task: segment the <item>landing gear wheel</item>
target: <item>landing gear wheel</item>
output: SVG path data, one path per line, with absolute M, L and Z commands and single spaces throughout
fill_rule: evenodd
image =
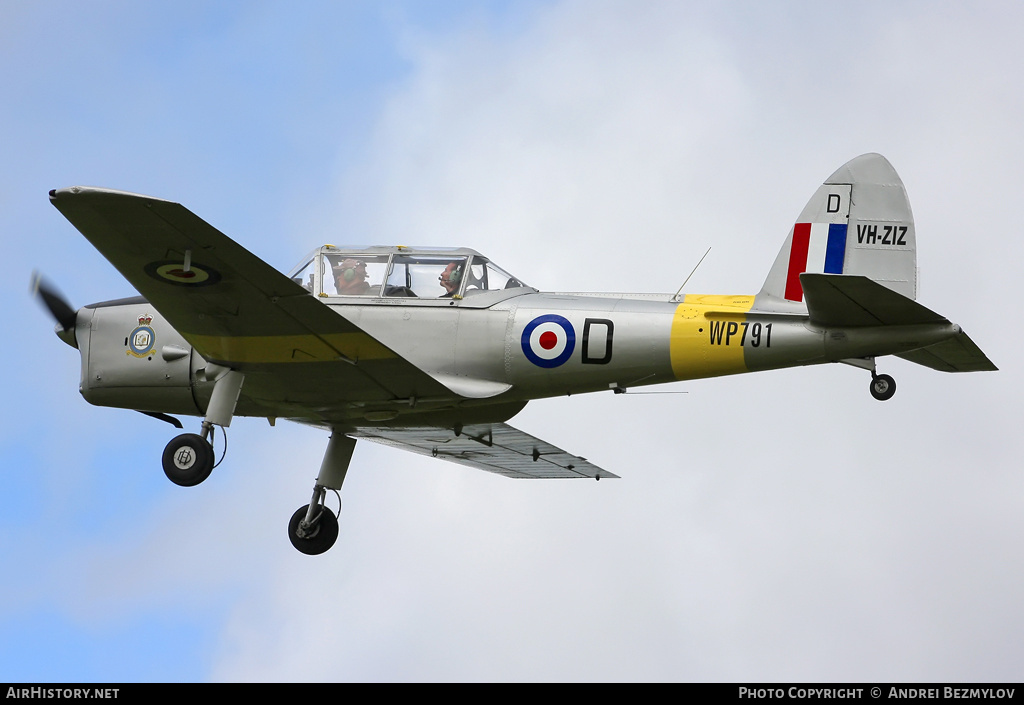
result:
M 893 397 L 896 391 L 896 384 L 893 378 L 885 374 L 873 376 L 870 386 L 870 390 L 871 394 L 876 400 L 885 401 Z
M 308 511 L 309 505 L 305 505 L 296 511 L 291 518 L 288 529 L 289 538 L 293 546 L 302 553 L 309 555 L 319 555 L 330 549 L 334 544 L 339 534 L 339 526 L 337 518 L 330 509 L 323 506 L 315 525 L 306 531 L 310 532 L 304 537 L 299 535 L 300 524 L 305 518 Z
M 210 474 L 214 466 L 214 452 L 210 443 L 197 434 L 182 434 L 171 440 L 165 448 L 162 458 L 163 469 L 168 478 L 174 483 L 180 486 L 189 487 L 197 485 L 206 479 Z

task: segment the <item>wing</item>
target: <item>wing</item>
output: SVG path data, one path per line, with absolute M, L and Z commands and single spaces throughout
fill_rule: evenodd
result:
M 144 196 L 99 188 L 74 187 L 50 192 L 51 202 L 180 333 L 205 359 L 246 372 L 245 394 L 288 417 L 290 399 L 295 400 L 292 410 L 297 414 L 306 408 L 357 401 L 362 402 L 452 395 L 448 389 L 322 303 L 304 289 L 179 204 Z
M 449 429 L 425 427 L 402 428 L 362 427 L 347 435 L 368 440 L 514 478 L 615 478 L 619 477 L 579 457 L 571 454 L 504 423 L 466 425 L 458 434 Z

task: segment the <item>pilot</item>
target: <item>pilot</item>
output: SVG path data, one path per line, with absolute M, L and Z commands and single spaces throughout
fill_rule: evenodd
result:
M 457 292 L 461 282 L 462 266 L 463 262 L 455 261 L 448 264 L 439 277 L 440 286 L 445 289 L 445 293 L 440 296 L 443 298 L 451 297 Z
M 336 275 L 336 285 L 338 295 L 360 295 L 365 294 L 371 289 L 370 285 L 366 280 L 368 275 L 365 262 L 351 258 L 347 258 L 341 262 L 340 266 L 335 269 Z

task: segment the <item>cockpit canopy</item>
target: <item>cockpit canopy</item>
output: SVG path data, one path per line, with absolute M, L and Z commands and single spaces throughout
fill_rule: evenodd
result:
M 466 248 L 436 249 L 398 247 L 346 248 L 324 246 L 315 251 L 290 273 L 289 277 L 315 295 L 325 297 L 352 297 L 439 299 L 459 299 L 484 292 L 515 289 L 530 289 L 517 279 L 475 251 Z

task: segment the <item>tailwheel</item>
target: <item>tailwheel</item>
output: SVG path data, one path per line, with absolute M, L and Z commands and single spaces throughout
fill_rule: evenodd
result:
M 330 549 L 337 540 L 339 533 L 339 526 L 338 519 L 331 510 L 321 503 L 310 511 L 310 505 L 306 505 L 297 510 L 290 519 L 288 530 L 289 538 L 293 546 L 302 553 L 309 555 L 319 555 Z
M 162 456 L 162 464 L 164 472 L 171 481 L 180 486 L 191 487 L 203 482 L 211 473 L 214 466 L 214 452 L 210 443 L 200 435 L 194 434 L 182 434 L 171 440 L 166 446 Z
M 870 390 L 871 394 L 876 400 L 885 401 L 893 397 L 896 391 L 896 384 L 892 376 L 884 374 L 879 375 L 873 375 L 870 385 Z

